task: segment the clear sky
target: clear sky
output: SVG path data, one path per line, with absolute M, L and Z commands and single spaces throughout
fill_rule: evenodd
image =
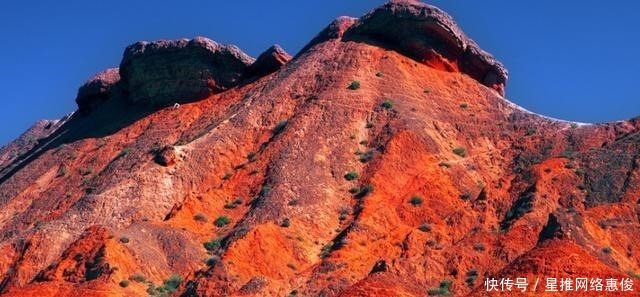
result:
M 341 15 L 359 16 L 385 1 L 356 1 L 334 0 L 312 1 L 274 0 L 216 1 L 194 0 L 172 1 L 121 0 L 109 1 L 26 1 L 1 1 L 0 6 L 0 100 L 3 106 L 0 110 L 0 146 L 15 138 L 38 119 L 56 119 L 76 109 L 74 101 L 77 89 L 86 79 L 105 68 L 118 66 L 125 46 L 139 40 L 173 39 L 185 37 L 206 36 L 219 42 L 235 44 L 254 57 L 274 43 L 279 43 L 293 55 L 334 18 Z M 511 73 L 506 92 L 509 99 L 532 111 L 561 119 L 588 122 L 614 121 L 640 115 L 640 98 L 638 94 L 640 83 L 640 58 L 637 53 L 640 46 L 640 1 L 560 1 L 554 0 L 522 1 L 500 0 L 466 1 L 428 0 L 451 14 L 466 33 L 505 64 Z

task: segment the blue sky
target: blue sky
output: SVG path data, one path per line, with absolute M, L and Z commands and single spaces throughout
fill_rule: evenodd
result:
M 125 46 L 139 40 L 173 39 L 185 37 L 206 36 L 220 42 L 235 44 L 254 57 L 274 43 L 279 43 L 293 55 L 335 17 L 342 15 L 359 16 L 385 1 L 346 1 L 342 0 L 302 1 L 285 0 L 281 1 L 139 1 L 27 1 L 1 1 L 0 8 L 0 100 L 3 104 L 1 110 L 0 146 L 16 137 L 38 119 L 56 119 L 75 109 L 74 99 L 79 86 L 92 75 L 106 68 L 118 66 Z M 452 15 L 467 34 L 504 63 L 511 73 L 507 88 L 507 98 L 535 112 L 558 118 L 586 122 L 601 122 L 625 119 L 640 114 L 640 99 L 638 95 L 640 61 L 638 57 L 640 20 L 637 16 L 640 6 L 640 1 L 608 1 L 604 4 L 596 1 L 510 1 L 506 0 L 464 1 L 429 0 Z

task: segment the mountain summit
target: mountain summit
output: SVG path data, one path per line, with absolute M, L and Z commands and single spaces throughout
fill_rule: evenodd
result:
M 294 58 L 275 45 L 254 60 L 233 45 L 223 45 L 202 37 L 169 41 L 139 42 L 126 48 L 120 67 L 102 72 L 80 87 L 77 98 L 78 111 L 59 121 L 40 122 L 0 152 L 0 294 L 4 296 L 420 296 L 431 295 L 486 296 L 485 278 L 535 279 L 593 277 L 623 279 L 640 271 L 639 173 L 640 123 L 637 119 L 607 124 L 590 125 L 559 121 L 528 112 L 504 98 L 508 73 L 502 64 L 466 36 L 449 15 L 435 7 L 416 1 L 392 1 L 357 19 L 341 16 L 320 32 Z

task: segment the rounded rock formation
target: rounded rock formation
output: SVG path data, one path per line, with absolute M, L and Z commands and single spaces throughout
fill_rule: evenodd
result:
M 119 68 L 110 68 L 97 74 L 90 79 L 79 88 L 77 96 L 75 100 L 81 113 L 87 113 L 93 110 L 99 105 L 113 96 L 115 88 L 120 80 Z
M 272 46 L 262 53 L 251 66 L 248 71 L 248 76 L 259 77 L 270 74 L 278 70 L 285 64 L 293 58 L 277 44 Z
M 465 73 L 486 86 L 494 89 L 504 96 L 504 88 L 508 77 L 508 73 L 504 66 L 491 55 L 483 50 L 472 40 L 465 35 L 450 15 L 436 7 L 413 0 L 397 0 L 388 3 L 374 10 L 361 18 L 345 32 L 343 40 L 369 43 L 393 50 L 432 67 L 452 72 L 457 71 Z
M 150 42 L 138 42 L 126 48 L 120 69 L 123 85 L 128 93 L 130 101 L 134 103 L 142 102 L 157 105 L 164 105 L 194 101 L 205 97 L 212 93 L 221 92 L 238 84 L 243 74 L 254 60 L 234 45 L 222 45 L 204 37 L 197 37 L 193 39 L 165 40 Z

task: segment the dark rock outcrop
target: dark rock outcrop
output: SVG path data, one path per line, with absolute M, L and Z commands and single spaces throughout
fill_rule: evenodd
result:
M 176 163 L 177 157 L 177 152 L 174 146 L 166 146 L 161 149 L 161 150 L 157 152 L 154 158 L 155 162 L 162 166 L 167 167 L 172 166 Z
M 466 36 L 449 15 L 436 7 L 412 0 L 401 0 L 390 2 L 362 17 L 345 32 L 342 40 L 365 42 L 391 49 L 433 67 L 449 71 L 459 71 L 467 74 L 481 83 L 496 90 L 503 95 L 508 73 L 501 63 L 488 53 L 479 48 L 475 42 Z
M 345 16 L 341 16 L 336 19 L 313 38 L 296 56 L 306 52 L 314 46 L 321 43 L 334 39 L 338 39 L 342 38 L 345 32 L 354 24 L 359 20 L 356 18 Z
M 212 93 L 221 92 L 238 84 L 242 76 L 255 60 L 233 45 L 222 45 L 204 37 L 197 37 L 193 39 L 165 40 L 150 42 L 138 42 L 126 48 L 120 67 L 123 87 L 128 91 L 129 100 L 134 103 L 142 102 L 157 105 L 164 105 L 188 102 L 204 98 Z
M 250 67 L 248 71 L 248 76 L 254 77 L 258 77 L 270 74 L 278 70 L 285 64 L 293 58 L 277 44 L 272 46 L 260 55 L 256 60 Z
M 119 68 L 110 68 L 99 73 L 90 79 L 79 88 L 77 96 L 75 100 L 81 113 L 87 113 L 93 110 L 99 105 L 110 98 L 116 91 L 117 86 L 120 79 Z

